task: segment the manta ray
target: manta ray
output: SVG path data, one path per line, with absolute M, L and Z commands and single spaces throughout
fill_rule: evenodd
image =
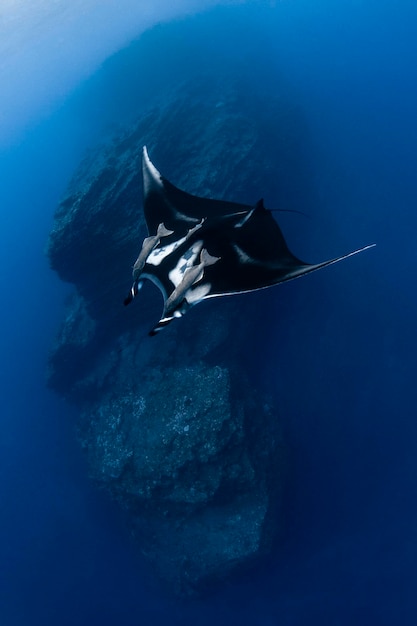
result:
M 253 206 L 195 196 L 176 187 L 160 174 L 151 161 L 145 145 L 142 158 L 143 192 L 143 207 L 148 232 L 133 268 L 133 285 L 123 304 L 127 305 L 135 298 L 146 279 L 152 282 L 161 290 L 164 300 L 163 312 L 159 321 L 149 333 L 152 337 L 176 318 L 180 318 L 192 307 L 205 299 L 248 292 L 273 286 L 321 269 L 373 247 L 374 243 L 339 257 L 316 264 L 305 263 L 292 254 L 287 245 L 281 230 L 271 211 L 265 208 L 262 198 Z

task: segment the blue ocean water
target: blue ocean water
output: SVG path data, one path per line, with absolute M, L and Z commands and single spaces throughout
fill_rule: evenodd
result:
M 257 87 L 272 95 L 286 83 L 295 109 L 303 121 L 307 161 L 314 193 L 298 185 L 297 172 L 281 185 L 287 204 L 310 213 L 309 221 L 285 220 L 285 230 L 292 248 L 313 259 L 333 256 L 375 241 L 378 247 L 335 268 L 276 289 L 270 342 L 254 348 L 254 358 L 268 375 L 257 383 L 275 394 L 291 455 L 290 482 L 285 499 L 286 525 L 281 546 L 271 563 L 206 599 L 179 606 L 151 585 L 117 508 L 89 484 L 86 464 L 75 440 L 73 410 L 45 389 L 44 372 L 48 349 L 58 326 L 67 289 L 49 270 L 43 251 L 55 207 L 84 149 L 135 112 L 138 102 L 147 98 L 137 77 L 132 81 L 131 55 L 109 62 L 54 109 L 47 110 L 1 151 L 0 212 L 2 401 L 0 432 L 1 459 L 0 622 L 4 626 L 66 624 L 135 624 L 295 626 L 331 624 L 414 625 L 417 621 L 417 507 L 415 318 L 417 313 L 415 240 L 417 196 L 417 42 L 415 36 L 417 10 L 412 3 L 365 0 L 308 2 L 289 0 L 274 3 L 252 2 L 217 8 L 185 19 L 190 37 L 177 43 L 177 55 L 166 60 L 166 74 L 162 81 L 180 81 L 206 50 L 204 63 L 212 70 L 233 62 Z M 164 59 L 149 57 L 147 85 L 154 68 L 164 66 Z M 161 51 L 174 24 L 171 30 L 160 27 Z

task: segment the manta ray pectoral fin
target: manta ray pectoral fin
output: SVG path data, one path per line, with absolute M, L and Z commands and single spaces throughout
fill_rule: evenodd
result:
M 317 264 L 303 264 L 296 268 L 292 271 L 289 271 L 284 280 L 291 280 L 313 272 L 317 271 L 351 257 L 376 246 L 376 244 L 374 243 L 348 253 L 339 257 L 334 258 Z M 282 279 L 279 283 L 280 282 L 284 282 Z
M 309 271 L 314 271 L 328 266 L 334 264 L 351 257 L 376 246 L 376 244 L 374 243 L 355 250 L 339 257 L 334 258 L 324 262 L 314 265 L 310 266 L 311 270 Z

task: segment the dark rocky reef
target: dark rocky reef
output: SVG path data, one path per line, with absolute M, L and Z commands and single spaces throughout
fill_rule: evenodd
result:
M 223 578 L 234 569 L 263 554 L 268 550 L 274 529 L 271 513 L 273 501 L 276 496 L 274 482 L 279 476 L 270 481 L 268 472 L 279 470 L 280 453 L 272 424 L 276 418 L 268 406 L 257 403 L 250 389 L 232 380 L 233 373 L 228 368 L 197 363 L 191 366 L 156 368 L 149 369 L 140 383 L 126 386 L 122 395 L 118 385 L 104 393 L 100 400 L 82 413 L 79 428 L 80 438 L 87 451 L 93 478 L 113 495 L 131 514 L 134 532 L 147 558 L 151 560 L 160 576 L 169 581 L 173 590 L 180 594 L 193 593 L 213 581 Z
M 176 185 L 192 193 L 249 203 L 266 194 L 274 198 L 278 178 L 290 170 L 298 149 L 297 135 L 284 102 L 258 101 L 254 95 L 249 98 L 238 82 L 204 79 L 184 84 L 161 105 L 140 114 L 136 123 L 108 143 L 91 152 L 81 164 L 57 210 L 47 249 L 52 269 L 76 288 L 49 359 L 49 385 L 80 407 L 78 434 L 89 459 L 92 477 L 127 510 L 131 526 L 144 555 L 175 592 L 184 595 L 195 593 L 264 557 L 270 549 L 281 523 L 279 504 L 283 480 L 283 454 L 278 415 L 265 399 L 255 391 L 249 367 L 252 347 L 267 340 L 268 313 L 260 326 L 257 295 L 205 302 L 153 339 L 146 334 L 158 317 L 163 302 L 153 286 L 146 287 L 130 308 L 121 306 L 131 282 L 130 270 L 146 233 L 141 208 L 141 149 L 145 143 L 155 164 Z

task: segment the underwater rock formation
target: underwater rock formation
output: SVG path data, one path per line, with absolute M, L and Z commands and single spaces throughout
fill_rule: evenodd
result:
M 110 492 L 132 515 L 134 532 L 145 554 L 161 577 L 167 580 L 174 591 L 180 594 L 189 594 L 201 589 L 203 585 L 225 577 L 230 571 L 267 551 L 273 530 L 270 518 L 273 504 L 268 474 L 279 466 L 277 441 L 270 442 L 274 417 L 268 407 L 256 404 L 252 395 L 245 387 L 234 388 L 229 369 L 218 366 L 211 367 L 200 363 L 193 366 L 149 370 L 145 384 L 141 381 L 121 394 L 118 386 L 104 394 L 100 401 L 83 412 L 79 426 L 80 438 L 87 452 L 94 480 Z
M 259 337 L 265 339 L 268 327 L 250 324 L 258 315 L 255 298 L 248 298 L 244 305 L 236 298 L 208 303 L 151 340 L 147 335 L 162 306 L 156 289 L 146 285 L 132 307 L 124 308 L 121 303 L 131 284 L 131 269 L 146 230 L 141 210 L 140 162 L 142 146 L 147 144 L 155 161 L 174 183 L 192 193 L 250 203 L 270 182 L 271 163 L 261 145 L 275 141 L 276 121 L 269 129 L 264 115 L 260 126 L 242 106 L 237 86 L 229 83 L 201 96 L 194 82 L 170 96 L 169 104 L 143 113 L 134 126 L 91 153 L 82 162 L 58 208 L 47 245 L 51 266 L 63 280 L 73 284 L 76 292 L 69 305 L 49 361 L 49 386 L 80 407 L 79 438 L 88 456 L 92 478 L 124 507 L 141 550 L 158 574 L 179 595 L 193 594 L 266 556 L 280 525 L 279 502 L 283 479 L 283 453 L 278 418 L 267 402 L 254 391 L 245 363 L 251 361 L 250 350 Z

